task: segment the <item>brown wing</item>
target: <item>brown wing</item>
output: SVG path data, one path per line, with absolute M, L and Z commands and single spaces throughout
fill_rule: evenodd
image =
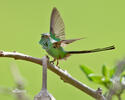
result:
M 65 44 L 69 44 L 78 40 L 84 39 L 83 38 L 79 38 L 77 39 L 73 39 L 65 40 L 61 40 L 60 42 Z
M 63 40 L 61 39 L 65 39 L 65 28 L 64 23 L 60 15 L 58 10 L 55 8 L 53 8 L 51 16 L 50 25 L 50 33 L 52 38 L 56 40 L 59 39 Z
M 79 39 L 75 39 L 63 40 L 56 42 L 53 43 L 54 47 L 58 47 L 57 48 L 61 46 L 63 47 L 68 44 L 75 42 L 75 41 L 83 39 L 84 38 L 77 38 Z

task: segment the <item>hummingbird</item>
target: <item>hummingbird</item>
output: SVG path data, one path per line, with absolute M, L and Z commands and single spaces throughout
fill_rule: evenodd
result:
M 56 66 L 58 66 L 59 62 L 59 60 L 63 59 L 67 59 L 70 55 L 75 54 L 80 54 L 91 53 L 103 51 L 115 49 L 114 44 L 113 46 L 109 46 L 104 48 L 98 48 L 90 50 L 74 51 L 68 51 L 64 50 L 64 46 L 68 44 L 72 43 L 78 40 L 82 39 L 83 38 L 71 39 L 65 39 L 65 26 L 63 20 L 60 15 L 59 10 L 58 12 L 57 8 L 54 7 L 51 14 L 50 23 L 50 31 L 49 33 L 45 33 L 41 34 L 41 38 L 39 42 L 40 45 L 42 45 L 42 48 L 45 49 L 48 54 L 54 58 L 53 61 L 50 62 L 54 64 L 54 63 L 57 59 L 57 63 Z

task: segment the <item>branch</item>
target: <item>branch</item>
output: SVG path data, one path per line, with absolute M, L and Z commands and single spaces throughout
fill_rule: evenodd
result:
M 25 89 L 24 85 L 25 85 L 23 81 L 23 78 L 20 73 L 18 69 L 15 65 L 11 66 L 11 71 L 14 81 L 16 85 L 13 90 L 13 88 L 4 87 L 0 87 L 0 94 L 6 94 L 14 96 L 15 99 L 18 100 L 32 100 L 30 98 L 24 89 Z
M 51 71 L 55 73 L 59 76 L 60 76 L 60 77 L 63 81 L 68 83 L 74 86 L 84 92 L 97 100 L 106 100 L 102 94 L 102 92 L 100 88 L 96 90 L 93 89 L 82 83 L 71 76 L 68 72 L 61 69 L 49 63 L 47 63 L 47 68 L 51 70 Z M 14 58 L 16 60 L 24 60 L 35 63 L 41 65 L 42 65 L 42 61 L 43 63 L 42 59 L 34 57 L 20 53 L 13 51 L 15 52 L 10 52 L 0 51 L 0 57 L 5 57 Z
M 16 85 L 16 88 L 12 90 L 12 94 L 14 94 L 16 99 L 17 100 L 31 100 L 25 90 L 25 85 L 23 81 L 23 78 L 20 73 L 17 67 L 15 66 L 17 65 L 12 65 L 11 68 L 11 72 Z
M 121 95 L 125 89 L 125 85 L 121 83 L 120 78 L 121 73 L 125 70 L 125 59 L 121 60 L 116 66 L 116 68 L 117 66 L 116 71 L 112 79 L 112 86 L 109 90 L 109 92 L 107 96 L 107 100 L 112 100 L 112 96 L 115 95 L 117 95 L 118 99 L 121 100 Z M 118 93 L 118 91 L 119 91 L 119 92 Z

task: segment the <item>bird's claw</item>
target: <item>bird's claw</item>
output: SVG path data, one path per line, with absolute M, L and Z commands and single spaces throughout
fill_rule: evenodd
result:
M 50 61 L 51 64 L 54 64 L 54 61 Z

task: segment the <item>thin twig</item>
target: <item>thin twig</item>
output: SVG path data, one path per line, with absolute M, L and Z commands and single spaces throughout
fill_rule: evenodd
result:
M 118 100 L 122 100 L 121 97 L 121 95 L 117 95 L 118 99 Z
M 59 76 L 60 76 L 60 77 L 63 81 L 68 83 L 74 86 L 87 94 L 91 96 L 97 100 L 106 100 L 102 94 L 102 91 L 99 89 L 95 90 L 82 83 L 71 76 L 68 72 L 61 69 L 49 63 L 47 64 L 47 68 L 51 70 L 51 71 L 55 73 Z M 13 51 L 15 52 L 8 52 L 0 51 L 0 57 L 5 57 L 14 58 L 16 60 L 24 60 L 32 62 L 38 64 L 42 65 L 42 59 L 33 57 L 31 56 L 20 53 Z
M 11 72 L 13 76 L 16 86 L 16 88 L 12 90 L 12 93 L 15 95 L 16 99 L 17 100 L 30 100 L 30 99 L 27 93 L 26 94 L 25 85 L 23 81 L 23 78 L 20 73 L 17 67 L 15 66 L 17 65 L 12 65 L 11 68 Z
M 16 99 L 17 100 L 32 100 L 30 98 L 24 89 L 25 89 L 24 85 L 25 85 L 23 81 L 23 79 L 18 69 L 14 64 L 12 67 L 11 65 L 11 71 L 14 81 L 16 85 L 14 88 L 13 90 L 13 88 L 1 87 L 0 88 L 0 94 L 6 94 L 14 96 Z

